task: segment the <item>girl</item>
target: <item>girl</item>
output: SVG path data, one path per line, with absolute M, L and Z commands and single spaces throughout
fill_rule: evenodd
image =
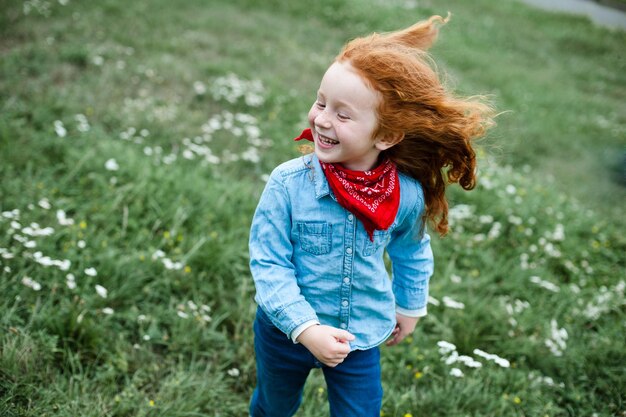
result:
M 388 346 L 396 345 L 414 330 L 419 317 L 426 315 L 429 279 L 433 271 L 433 258 L 425 225 L 428 220 L 439 234 L 447 233 L 446 182 L 458 182 L 465 190 L 475 187 L 475 156 L 470 141 L 482 135 L 491 121 L 491 107 L 477 101 L 455 99 L 442 86 L 425 53 L 438 34 L 437 23 L 448 22 L 437 15 L 404 30 L 383 35 L 375 34 L 349 42 L 326 72 L 308 117 L 310 127 L 299 138 L 313 141 L 314 153 L 282 164 L 273 171 L 261 197 L 253 219 L 250 236 L 250 267 L 256 286 L 257 316 L 254 324 L 258 382 L 249 408 L 252 417 L 273 417 L 292 416 L 300 405 L 304 383 L 311 369 L 321 367 L 327 383 L 331 417 L 379 417 L 382 398 L 381 376 L 378 346 L 386 340 Z M 386 249 L 391 261 L 393 279 L 389 278 L 382 255 Z

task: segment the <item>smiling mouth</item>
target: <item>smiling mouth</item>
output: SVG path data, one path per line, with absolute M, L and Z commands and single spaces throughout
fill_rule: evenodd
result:
M 339 142 L 335 140 L 328 138 L 318 133 L 318 140 L 323 144 L 329 146 L 338 144 Z

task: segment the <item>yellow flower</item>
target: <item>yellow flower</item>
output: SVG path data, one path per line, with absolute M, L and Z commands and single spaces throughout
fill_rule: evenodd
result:
M 386 415 L 384 411 L 381 410 L 380 413 L 380 417 L 384 417 Z
M 86 229 L 87 228 L 87 224 L 84 220 L 79 223 L 79 227 L 82 229 Z
M 155 404 L 154 400 L 149 400 L 149 405 L 150 407 L 154 407 L 155 405 Z
M 169 231 L 165 231 L 163 234 L 164 238 L 169 239 L 170 237 L 171 236 Z
M 471 276 L 473 277 L 477 277 L 481 274 L 480 273 L 478 269 L 473 269 L 470 273 Z
M 182 234 L 178 234 L 177 236 L 177 240 L 178 242 L 182 242 L 183 240 L 183 236 Z
M 413 417 L 411 413 L 406 413 L 405 412 L 404 417 Z
M 417 371 L 416 373 L 415 371 L 414 377 L 415 379 L 419 379 L 423 377 L 423 373 L 419 371 Z
M 521 399 L 517 396 L 515 397 L 514 397 L 513 401 L 515 404 L 519 404 L 521 403 Z
M 139 261 L 143 261 L 141 262 L 145 261 L 145 255 L 140 255 L 139 259 L 141 260 Z
M 184 272 L 186 273 L 190 273 L 191 271 L 191 269 L 187 264 L 184 268 Z

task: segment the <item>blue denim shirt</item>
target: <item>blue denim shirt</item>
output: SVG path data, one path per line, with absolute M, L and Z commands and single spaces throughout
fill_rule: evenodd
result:
M 288 336 L 299 326 L 312 320 L 349 331 L 357 337 L 351 343 L 351 349 L 366 349 L 379 345 L 391 334 L 396 322 L 396 312 L 416 317 L 426 314 L 429 279 L 433 271 L 433 260 L 429 236 L 425 233 L 420 234 L 420 221 L 424 208 L 423 192 L 419 182 L 405 175 L 399 173 L 401 198 L 396 220 L 387 231 L 375 230 L 373 243 L 359 220 L 336 202 L 316 156 L 311 154 L 281 164 L 272 173 L 261 197 L 252 222 L 249 245 L 251 271 L 257 290 L 255 300 L 274 325 Z M 393 280 L 389 277 L 383 257 L 385 247 L 391 261 Z

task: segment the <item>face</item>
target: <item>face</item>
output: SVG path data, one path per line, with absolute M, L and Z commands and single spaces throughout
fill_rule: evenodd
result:
M 316 100 L 308 114 L 308 118 L 313 135 L 316 155 L 322 162 L 331 163 L 341 163 L 346 169 L 362 171 L 370 170 L 376 166 L 379 154 L 383 150 L 389 147 L 381 138 L 373 137 L 378 125 L 377 110 L 380 100 L 380 95 L 366 84 L 349 63 L 334 62 L 329 68 L 322 79 Z

